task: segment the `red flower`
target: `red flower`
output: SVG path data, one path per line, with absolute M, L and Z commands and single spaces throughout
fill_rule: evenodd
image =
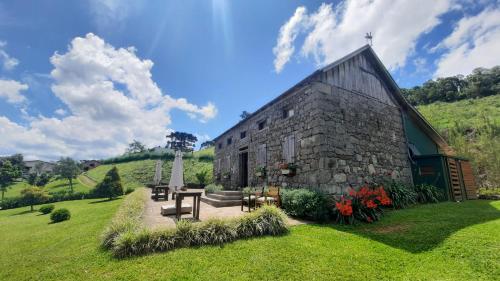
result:
M 371 217 L 367 217 L 367 222 L 371 223 L 372 221 L 373 223 L 373 219 Z
M 369 208 L 374 209 L 372 208 L 377 208 L 378 205 L 372 200 L 367 200 L 365 204 L 366 207 Z

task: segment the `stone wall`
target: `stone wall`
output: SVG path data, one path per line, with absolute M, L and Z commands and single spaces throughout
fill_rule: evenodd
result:
M 236 189 L 240 184 L 238 156 L 241 151 L 249 151 L 248 170 L 249 185 L 255 186 L 264 184 L 294 187 L 311 187 L 330 193 L 342 193 L 351 184 L 357 187 L 376 173 L 389 174 L 394 178 L 411 183 L 411 175 L 400 110 L 397 107 L 381 102 L 374 98 L 323 83 L 313 82 L 281 99 L 224 134 L 217 139 L 214 166 L 214 175 L 220 174 L 218 182 L 223 184 L 227 189 Z M 292 177 L 282 175 L 278 167 L 279 163 L 283 162 L 283 140 L 291 134 L 295 138 L 295 156 L 294 163 L 298 166 L 296 175 Z M 255 176 L 257 149 L 260 144 L 266 144 L 266 159 L 267 179 L 261 179 Z M 283 109 L 294 109 L 294 116 L 283 119 Z M 265 119 L 268 123 L 264 129 L 258 130 L 258 122 Z M 225 180 L 223 174 L 230 171 L 231 177 Z M 246 131 L 246 138 L 240 139 L 241 131 Z M 226 140 L 231 137 L 233 142 L 229 145 Z M 222 148 L 218 147 L 222 142 Z

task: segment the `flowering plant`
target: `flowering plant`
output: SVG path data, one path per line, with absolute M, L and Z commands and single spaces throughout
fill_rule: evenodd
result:
M 381 206 L 390 206 L 392 202 L 388 196 L 382 185 L 375 187 L 371 187 L 366 183 L 359 191 L 355 191 L 352 187 L 349 191 L 349 195 L 352 199 L 352 203 L 354 207 L 354 216 L 357 220 L 368 222 L 370 223 L 379 219 L 382 213 Z
M 346 199 L 342 196 L 340 201 L 336 202 L 335 204 L 335 208 L 338 213 L 338 215 L 336 220 L 338 223 L 345 224 L 352 224 L 354 219 L 353 217 L 352 200 L 348 199 Z

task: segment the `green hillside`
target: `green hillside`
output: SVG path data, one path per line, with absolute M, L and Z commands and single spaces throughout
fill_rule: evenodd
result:
M 431 104 L 418 106 L 418 109 L 431 124 L 446 138 L 448 142 L 456 151 L 459 155 L 472 159 L 480 185 L 492 187 L 500 185 L 500 95 L 496 95 L 479 99 L 472 99 L 449 103 L 438 102 Z
M 135 188 L 152 182 L 154 176 L 156 160 L 141 160 L 122 163 L 102 165 L 85 173 L 91 178 L 98 182 L 102 180 L 107 172 L 115 165 L 118 169 L 125 189 L 130 188 L 134 189 Z M 207 171 L 208 182 L 212 182 L 212 160 L 201 160 L 198 158 L 205 156 L 213 156 L 214 152 L 213 148 L 203 150 L 195 152 L 184 159 L 184 174 L 186 183 L 198 183 L 195 174 L 201 171 Z M 162 182 L 167 182 L 169 181 L 173 160 L 168 160 L 163 162 L 162 177 Z
M 53 178 L 44 188 L 49 194 L 58 192 L 69 191 L 70 187 L 68 181 L 63 179 L 57 179 Z M 30 186 L 27 182 L 23 181 L 12 184 L 5 194 L 5 198 L 17 197 L 21 195 L 21 191 L 26 188 Z M 84 180 L 80 177 L 73 182 L 73 186 L 74 192 L 87 192 L 94 186 L 81 182 Z

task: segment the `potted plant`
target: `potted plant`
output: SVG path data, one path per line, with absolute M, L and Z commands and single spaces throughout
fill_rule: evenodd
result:
M 255 175 L 260 178 L 265 178 L 266 176 L 266 168 L 264 166 L 260 166 L 256 168 L 256 170 Z
M 295 164 L 291 163 L 281 163 L 279 166 L 280 171 L 281 169 L 281 174 L 287 176 L 294 176 L 296 173 L 297 166 Z

